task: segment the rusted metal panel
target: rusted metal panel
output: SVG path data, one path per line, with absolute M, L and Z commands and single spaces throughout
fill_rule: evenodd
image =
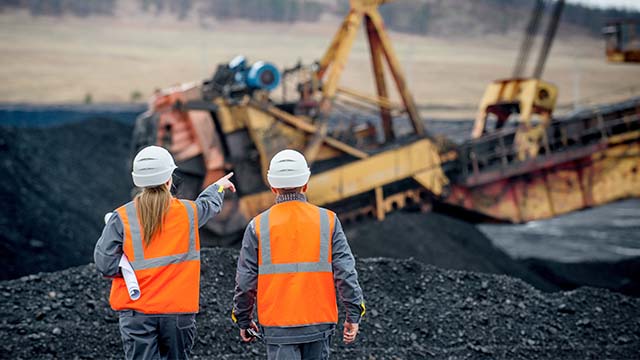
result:
M 499 179 L 526 174 L 530 174 L 538 170 L 566 162 L 583 158 L 605 147 L 607 144 L 596 144 L 587 146 L 550 155 L 545 157 L 541 156 L 530 160 L 514 164 L 505 168 L 500 168 L 493 170 L 480 172 L 476 175 L 469 176 L 465 181 L 465 186 L 477 186 L 493 182 Z
M 454 184 L 446 202 L 487 215 L 496 219 L 518 223 L 548 218 L 589 207 L 596 206 L 620 199 L 640 196 L 640 142 L 635 142 L 614 145 L 609 148 L 601 149 L 577 159 L 562 161 L 547 167 L 473 186 L 462 184 Z
M 593 171 L 590 173 L 591 177 L 583 179 L 586 185 L 591 185 L 593 197 L 594 205 L 599 205 L 617 199 L 633 196 L 640 196 L 640 176 L 639 172 L 640 162 L 640 143 L 636 142 L 628 145 L 619 145 L 593 155 Z

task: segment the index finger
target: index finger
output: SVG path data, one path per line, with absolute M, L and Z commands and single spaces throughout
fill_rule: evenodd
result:
M 220 180 L 227 180 L 233 176 L 234 174 L 234 172 L 230 172 L 230 173 L 222 177 Z

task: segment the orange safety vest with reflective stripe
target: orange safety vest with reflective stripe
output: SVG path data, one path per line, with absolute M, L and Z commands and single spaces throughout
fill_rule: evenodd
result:
M 335 213 L 301 201 L 289 201 L 275 205 L 255 218 L 255 227 L 258 240 L 258 269 L 257 306 L 259 322 L 264 326 L 300 326 L 327 323 L 336 323 L 338 318 L 335 289 L 332 268 L 332 237 L 335 220 Z
M 141 296 L 137 301 L 131 300 L 123 277 L 113 279 L 110 297 L 111 307 L 115 310 L 134 310 L 149 314 L 186 313 L 197 313 L 199 308 L 200 256 L 200 246 L 195 203 L 190 201 L 173 198 L 164 219 L 162 230 L 156 233 L 147 247 L 142 240 L 142 230 L 134 201 L 116 209 L 124 227 L 123 250 L 133 268 L 139 284 Z

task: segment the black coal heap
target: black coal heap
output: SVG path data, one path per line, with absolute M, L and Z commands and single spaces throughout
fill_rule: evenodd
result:
M 441 269 L 410 260 L 395 260 L 384 257 L 358 260 L 358 270 L 368 306 L 368 313 L 362 323 L 360 336 L 354 345 L 346 346 L 334 339 L 334 359 L 442 359 L 632 359 L 640 352 L 640 299 L 628 297 L 602 289 L 584 288 L 569 292 L 543 293 L 523 282 L 511 277 Z M 93 264 L 56 272 L 31 275 L 15 280 L 0 282 L 0 293 L 3 305 L 0 309 L 0 350 L 14 359 L 91 359 L 122 358 L 122 351 L 116 316 L 108 305 L 109 282 L 98 275 Z M 231 306 L 237 250 L 229 249 L 204 249 L 203 253 L 201 311 L 198 317 L 198 336 L 194 349 L 194 359 L 253 359 L 264 355 L 264 346 L 260 344 L 245 345 L 240 343 L 236 329 L 229 319 Z

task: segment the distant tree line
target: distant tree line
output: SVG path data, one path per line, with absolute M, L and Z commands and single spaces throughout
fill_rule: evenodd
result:
M 146 12 L 152 12 L 156 14 L 159 14 L 164 12 L 168 12 L 175 15 L 179 19 L 185 19 L 192 10 L 194 1 L 192 0 L 139 0 L 142 10 Z
M 628 11 L 617 9 L 609 9 L 589 8 L 573 4 L 566 4 L 564 12 L 562 17 L 562 21 L 585 29 L 595 35 L 600 35 L 602 28 L 609 20 L 632 19 L 639 23 L 640 23 L 640 11 Z
M 380 10 L 387 27 L 397 31 L 420 34 L 446 35 L 450 34 L 471 35 L 479 35 L 491 33 L 503 33 L 522 30 L 529 18 L 535 0 L 402 0 L 383 5 Z M 258 22 L 271 21 L 277 22 L 316 21 L 325 13 L 346 14 L 349 8 L 349 0 L 141 0 L 137 0 L 143 11 L 154 14 L 171 14 L 182 20 L 194 14 L 201 18 L 209 17 L 221 20 L 228 19 L 245 19 Z M 43 15 L 56 16 L 67 14 L 79 16 L 100 15 L 114 15 L 119 0 L 0 0 L 0 9 L 11 7 L 28 9 L 33 16 Z M 562 22 L 597 36 L 606 22 L 613 19 L 635 19 L 640 22 L 640 11 L 592 8 L 574 4 L 566 4 L 562 18 Z M 554 1 L 546 0 L 547 14 Z M 543 21 L 541 29 L 545 29 Z
M 237 18 L 258 21 L 290 22 L 301 21 L 317 21 L 320 16 L 326 12 L 326 6 L 320 2 L 311 0 L 137 0 L 142 10 L 149 13 L 158 14 L 168 13 L 174 15 L 179 19 L 184 19 L 193 12 L 198 12 L 199 16 L 209 16 L 218 19 L 232 19 Z M 13 8 L 25 8 L 34 16 L 58 16 L 69 14 L 83 17 L 91 15 L 114 15 L 119 0 L 0 0 L 0 9 Z
M 439 34 L 450 32 L 466 35 L 480 35 L 488 33 L 504 33 L 521 30 L 529 19 L 535 0 L 405 0 L 382 5 L 380 11 L 388 28 L 398 31 L 411 33 L 424 34 L 432 33 Z M 566 3 L 561 19 L 562 23 L 570 25 L 583 30 L 593 35 L 599 36 L 602 28 L 607 21 L 618 19 L 634 19 L 640 23 L 640 12 L 612 8 L 608 9 L 593 8 L 575 4 Z M 555 1 L 546 0 L 545 15 L 548 16 Z M 340 0 L 340 7 L 343 12 L 349 8 L 348 0 Z M 546 23 L 544 20 L 539 31 L 542 32 Z
M 411 0 L 396 3 L 391 6 L 383 6 L 379 9 L 385 22 L 385 25 L 391 29 L 398 31 L 421 34 L 425 34 L 429 33 L 429 26 L 431 23 L 433 5 L 420 1 Z
M 326 10 L 324 5 L 318 2 L 310 0 L 195 0 L 139 0 L 144 11 L 157 13 L 168 12 L 174 14 L 180 19 L 184 19 L 191 11 L 197 11 L 200 17 L 213 17 L 220 20 L 229 19 L 245 19 L 262 22 L 267 21 L 277 22 L 316 21 Z
M 218 19 L 231 19 L 236 18 L 245 19 L 262 22 L 266 21 L 287 22 L 306 21 L 304 22 L 317 21 L 322 14 L 326 10 L 324 5 L 315 1 L 285 0 L 245 0 L 241 1 L 233 0 L 211 0 L 203 2 L 202 10 L 204 14 L 212 16 Z
M 82 17 L 93 15 L 106 15 L 110 16 L 114 14 L 117 0 L 2 0 L 0 3 L 0 8 L 23 8 L 28 9 L 31 14 L 35 16 L 45 15 L 50 16 L 59 16 L 67 14 Z

